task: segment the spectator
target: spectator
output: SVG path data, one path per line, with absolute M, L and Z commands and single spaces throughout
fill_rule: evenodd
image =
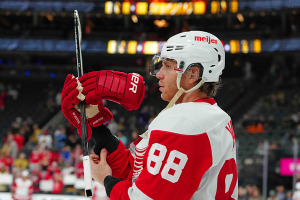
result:
M 63 177 L 67 175 L 69 175 L 75 172 L 73 171 L 75 170 L 73 166 L 69 163 L 66 163 L 66 165 L 61 171 L 61 173 Z
M 42 160 L 41 162 L 40 169 L 38 171 L 39 180 L 50 180 L 52 177 L 52 175 L 51 175 L 49 170 L 48 169 L 49 164 L 45 162 L 48 160 Z
M 246 197 L 246 192 L 244 188 L 240 186 L 238 189 L 238 200 L 248 200 L 247 195 Z
M 15 179 L 14 184 L 13 182 L 12 193 L 12 197 L 14 200 L 31 199 L 32 199 L 33 189 L 33 185 L 32 181 L 27 177 L 29 177 L 29 173 L 27 170 L 22 172 L 22 177 L 20 178 Z
M 131 140 L 129 144 L 133 142 L 139 138 L 139 136 L 138 132 L 139 134 L 138 129 L 136 129 L 132 132 L 131 136 Z
M 20 129 L 22 124 L 22 118 L 21 117 L 17 117 L 14 123 L 14 125 L 16 129 Z
M 65 163 L 63 158 L 60 156 L 59 157 L 57 163 L 60 168 L 63 169 L 65 167 L 66 163 Z
M 67 145 L 63 147 L 61 152 L 60 153 L 61 157 L 63 158 L 65 163 L 70 163 L 71 165 L 72 161 L 72 156 L 70 146 Z
M 111 132 L 113 135 L 116 135 L 118 131 L 118 125 L 115 120 L 115 118 L 112 118 L 111 122 L 109 123 L 107 127 Z
M 40 179 L 38 175 L 39 173 L 39 171 L 36 171 L 32 172 L 31 176 L 31 180 L 33 183 L 33 187 L 34 193 L 38 193 L 40 192 L 39 185 Z
M 277 198 L 280 200 L 285 200 L 285 190 L 284 192 L 285 189 L 283 185 L 280 185 L 276 187 L 277 193 Z
M 289 190 L 286 194 L 286 199 L 284 200 L 292 200 L 292 192 L 290 191 Z
M 269 193 L 269 198 L 268 196 L 267 200 L 279 200 L 277 196 L 276 197 L 276 193 L 275 190 L 270 190 Z
M 258 133 L 263 133 L 266 126 L 266 124 L 265 119 L 263 115 L 259 115 L 258 121 L 257 125 Z
M 294 193 L 292 197 L 293 200 L 300 200 L 300 182 L 297 182 L 295 186 L 296 191 Z
M 28 150 L 29 152 L 33 152 L 32 151 L 36 146 L 36 144 L 33 140 L 33 136 L 30 136 L 29 139 L 29 141 L 25 144 L 24 149 Z
M 263 142 L 259 142 L 259 143 L 255 151 L 255 155 L 256 154 L 260 156 L 263 156 L 264 154 L 264 143 Z
M 50 165 L 54 160 L 55 162 L 55 156 L 53 152 L 51 151 L 50 150 L 48 147 L 45 147 L 45 149 L 42 149 L 40 156 L 41 156 L 40 159 L 44 160 L 48 160 L 47 161 Z
M 83 153 L 82 149 L 80 144 L 76 144 L 75 148 L 72 152 L 72 154 L 73 160 L 75 164 L 79 162 L 80 161 L 80 157 Z
M 61 173 L 61 169 L 57 162 L 55 161 L 51 163 L 51 164 L 47 169 L 47 170 L 52 177 L 50 178 L 53 178 L 55 174 L 59 175 L 60 177 Z
M 298 124 L 299 120 L 299 115 L 298 117 L 299 114 L 295 112 L 293 112 L 290 118 L 291 118 L 291 119 L 294 125 L 295 123 L 295 125 Z
M 9 174 L 10 172 L 9 167 L 5 166 L 5 164 L 0 162 L 0 174 Z M 0 193 L 3 192 L 8 192 L 9 190 L 8 185 L 0 185 Z
M 21 134 L 17 132 L 14 137 L 14 141 L 16 142 L 18 149 L 18 151 L 21 150 L 21 149 L 24 145 L 24 136 L 21 136 Z
M 43 135 L 40 135 L 38 138 L 38 142 L 41 146 L 41 148 L 46 148 L 44 147 L 52 148 L 52 144 L 53 140 L 51 134 L 50 136 L 48 130 L 44 130 L 43 133 Z
M 0 91 L 0 111 L 3 110 L 4 110 L 6 103 L 6 98 L 8 95 L 9 94 L 5 91 Z
M 65 128 L 61 128 L 55 132 L 55 140 L 56 148 L 60 150 L 65 146 L 67 138 L 66 133 L 66 132 Z
M 283 92 L 279 92 L 277 96 L 277 105 L 283 107 L 281 106 L 286 106 L 287 105 L 286 102 L 285 97 L 285 93 Z
M 19 154 L 19 156 L 15 161 L 14 165 L 16 168 L 20 168 L 23 172 L 23 170 L 27 169 L 27 168 L 29 164 L 27 159 L 26 158 L 25 152 L 24 154 L 23 152 Z
M 244 114 L 243 117 L 242 127 L 245 132 L 247 132 L 248 125 L 249 127 L 251 123 L 251 121 L 250 123 L 249 116 L 246 114 Z
M 256 187 L 253 191 L 253 193 L 251 197 L 250 196 L 249 200 L 262 200 L 262 196 L 261 196 L 259 191 Z
M 129 119 L 128 124 L 129 122 L 129 126 L 128 126 L 131 131 L 132 129 L 132 131 L 136 129 L 136 125 L 137 119 L 135 116 L 131 116 Z
M 53 187 L 52 194 L 60 194 L 62 193 L 63 185 L 62 177 L 58 174 L 55 174 L 53 180 L 54 182 Z
M 60 92 L 59 91 L 56 95 L 55 100 L 56 106 L 60 107 L 61 105 L 61 101 L 62 93 Z M 60 89 L 60 91 L 61 91 L 61 90 Z
M 140 125 L 144 127 L 144 126 L 148 125 L 149 120 L 150 118 L 148 106 L 144 106 L 142 110 L 140 112 L 139 119 L 138 117 L 139 123 Z
M 12 85 L 8 85 L 8 95 L 10 95 L 11 96 L 13 100 L 17 100 L 19 94 L 18 90 L 14 89 Z
M 0 163 L 0 174 L 9 174 L 10 172 L 9 167 L 4 164 L 5 163 Z
M 290 130 L 289 133 L 286 133 L 281 141 L 282 148 L 281 153 L 285 156 L 293 156 L 293 139 L 295 136 L 295 134 L 293 130 Z
M 70 146 L 72 150 L 73 149 L 74 149 L 77 143 L 78 145 L 80 143 L 80 140 L 77 139 L 79 139 L 78 136 L 78 135 L 71 134 L 73 135 L 69 135 L 67 142 L 66 140 L 66 145 Z
M 128 142 L 128 140 L 126 136 L 124 136 L 122 131 L 118 131 L 117 134 L 117 138 L 121 140 L 124 145 L 127 146 Z
M 80 159 L 80 163 L 79 161 L 76 165 L 75 163 L 75 167 L 76 171 L 75 170 L 77 178 L 82 178 L 80 179 L 84 178 L 84 174 L 83 161 L 83 157 L 81 154 Z
M 125 123 L 125 118 L 124 117 L 120 117 L 118 126 L 118 130 L 124 131 L 126 126 Z
M 278 128 L 277 127 L 277 124 L 274 119 L 274 116 L 272 115 L 271 114 L 268 118 L 267 124 L 269 128 L 274 129 Z
M 300 106 L 300 95 L 298 94 L 294 94 L 294 96 L 291 102 L 293 103 L 291 104 L 295 107 Z
M 38 137 L 41 133 L 41 129 L 39 128 L 38 124 L 34 124 L 33 127 L 33 135 L 32 133 L 33 137 L 33 141 L 37 143 L 38 141 Z
M 12 155 L 13 158 L 16 158 L 18 149 L 16 142 L 14 140 L 14 135 L 11 133 L 10 132 L 7 136 L 7 140 L 3 146 L 0 152 L 4 154 L 7 153 L 10 155 Z
M 254 188 L 253 190 L 254 186 L 253 186 L 249 184 L 248 185 L 247 184 L 245 188 L 246 190 L 246 195 L 248 200 L 252 195 L 253 193 Z
M 41 156 L 41 150 L 39 145 L 35 147 L 31 153 L 29 159 L 29 167 L 32 172 L 36 172 L 38 171 L 40 167 L 40 163 L 39 163 Z

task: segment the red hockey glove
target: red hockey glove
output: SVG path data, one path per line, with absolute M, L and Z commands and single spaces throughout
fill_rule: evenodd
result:
M 80 85 L 78 80 L 73 76 L 69 74 L 66 79 L 64 85 L 62 93 L 61 105 L 63 114 L 67 118 L 70 123 L 76 127 L 79 134 L 82 139 L 81 120 L 80 112 L 75 109 L 75 105 L 79 104 L 83 99 L 84 101 L 85 96 L 81 94 L 80 90 L 82 90 L 82 87 Z M 100 125 L 109 123 L 113 117 L 110 111 L 103 105 L 102 100 L 97 103 L 97 107 L 99 111 L 95 116 L 90 116 L 92 117 L 87 116 L 87 123 L 88 141 L 92 135 L 92 131 L 91 126 L 94 127 L 100 126 Z M 95 108 L 90 108 L 93 109 Z
M 122 72 L 118 72 L 109 70 L 103 70 L 99 71 L 96 71 L 85 74 L 78 79 L 82 84 L 83 89 L 82 94 L 86 95 L 86 104 L 94 104 L 100 100 L 98 99 L 105 99 L 113 101 L 120 104 L 128 110 L 135 110 L 139 108 L 143 99 L 145 91 L 145 88 L 142 76 L 135 73 L 131 73 L 127 74 Z

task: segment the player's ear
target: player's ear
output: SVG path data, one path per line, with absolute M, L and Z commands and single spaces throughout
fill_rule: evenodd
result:
M 197 82 L 197 81 L 199 78 L 199 68 L 197 67 L 192 67 L 189 71 L 188 76 L 189 76 L 188 78 L 190 83 L 192 83 Z

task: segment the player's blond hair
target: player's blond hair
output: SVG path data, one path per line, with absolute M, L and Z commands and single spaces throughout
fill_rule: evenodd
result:
M 221 86 L 221 77 L 220 77 L 218 82 L 207 82 L 202 85 L 199 89 L 200 91 L 205 93 L 210 97 L 212 97 L 216 96 L 218 90 Z M 193 64 L 187 68 L 186 72 L 188 72 L 191 68 L 196 67 L 199 69 L 199 78 L 196 84 L 200 82 L 202 78 L 203 70 L 203 66 L 199 63 L 195 63 Z

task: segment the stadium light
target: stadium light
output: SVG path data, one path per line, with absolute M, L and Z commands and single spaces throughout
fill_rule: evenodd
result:
M 244 22 L 244 18 L 242 14 L 240 12 L 239 14 L 238 12 L 237 17 L 240 22 Z
M 154 20 L 154 22 L 153 22 L 156 26 L 160 28 L 164 27 L 168 27 L 169 25 L 168 21 L 167 23 L 166 20 L 162 19 L 163 20 Z
M 138 19 L 136 15 L 132 15 L 131 18 L 134 23 L 137 23 L 138 21 Z

